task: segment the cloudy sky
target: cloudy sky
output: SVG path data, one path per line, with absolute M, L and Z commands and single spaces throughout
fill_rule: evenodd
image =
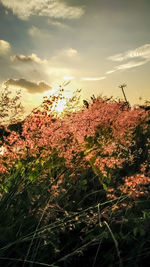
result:
M 8 85 L 13 91 L 17 88 L 21 88 L 23 96 L 23 100 L 28 109 L 39 104 L 43 95 L 55 89 L 65 81 L 72 81 L 66 88 L 69 93 L 76 89 L 82 89 L 82 93 L 86 99 L 94 93 L 96 96 L 100 94 L 122 98 L 122 93 L 118 86 L 123 83 L 127 83 L 126 96 L 130 103 L 139 103 L 146 100 L 150 100 L 150 21 L 149 17 L 150 5 L 150 0 L 20 0 L 0 0 L 0 83 L 1 87 Z

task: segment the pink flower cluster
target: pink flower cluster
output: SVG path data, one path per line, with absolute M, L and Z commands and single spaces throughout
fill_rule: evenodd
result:
M 142 196 L 143 195 L 149 194 L 150 188 L 150 177 L 146 176 L 143 174 L 135 174 L 135 175 L 128 177 L 125 178 L 125 182 L 123 186 L 120 186 L 120 190 L 125 194 L 129 194 L 129 196 L 133 198 Z
M 39 157 L 46 160 L 53 152 L 55 148 L 58 152 L 59 156 L 65 158 L 67 167 L 76 169 L 80 167 L 84 168 L 88 165 L 92 166 L 94 171 L 97 167 L 104 177 L 107 177 L 110 169 L 121 168 L 124 162 L 133 160 L 129 149 L 133 141 L 133 133 L 138 124 L 146 130 L 146 122 L 149 117 L 149 113 L 139 108 L 134 108 L 132 109 L 124 105 L 124 102 L 108 101 L 99 97 L 94 102 L 90 103 L 88 109 L 86 108 L 71 113 L 63 117 L 56 116 L 52 111 L 52 106 L 54 101 L 58 101 L 59 97 L 49 100 L 45 99 L 41 108 L 41 109 L 34 110 L 32 114 L 25 119 L 22 126 L 23 130 L 21 136 L 15 132 L 11 132 L 9 136 L 5 140 L 4 146 L 5 150 L 4 154 L 0 156 L 0 173 L 4 173 L 6 169 L 3 164 L 7 156 L 7 161 L 8 169 L 20 159 L 30 156 Z M 141 185 L 142 182 L 148 182 L 148 178 L 137 175 L 133 177 L 127 177 L 125 181 L 125 187 L 121 188 L 122 192 L 126 193 L 129 186 L 132 187 L 132 191 L 138 192 L 137 185 Z

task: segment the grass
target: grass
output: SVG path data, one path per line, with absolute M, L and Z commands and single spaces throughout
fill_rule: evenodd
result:
M 12 267 L 43 266 L 59 267 L 82 266 L 87 267 L 110 266 L 144 266 L 150 257 L 149 247 L 150 241 L 149 227 L 150 219 L 150 200 L 149 193 L 150 189 L 149 176 L 150 171 L 149 144 L 150 137 L 149 116 L 149 111 L 143 111 L 136 109 L 132 111 L 129 107 L 119 104 L 105 100 L 95 100 L 89 104 L 88 108 L 84 108 L 80 115 L 84 116 L 84 122 L 88 118 L 90 122 L 90 127 L 87 125 L 88 132 L 93 123 L 94 134 L 85 138 L 85 150 L 79 150 L 78 143 L 66 135 L 60 146 L 58 138 L 54 149 L 50 149 L 48 141 L 35 155 L 31 155 L 29 146 L 24 157 L 16 158 L 13 164 L 11 160 L 12 155 L 11 149 L 17 145 L 16 141 L 9 145 L 10 152 L 1 156 L 2 163 L 6 166 L 8 171 L 0 174 L 1 185 L 0 190 L 0 266 Z M 65 126 L 58 130 L 57 119 L 53 119 L 54 135 L 59 136 L 66 130 Z M 117 136 L 114 140 L 115 126 L 124 129 L 125 139 Z M 22 143 L 27 140 L 28 136 L 23 135 L 20 127 L 18 141 Z M 96 113 L 102 120 L 102 125 L 94 126 Z M 72 153 L 72 158 L 68 160 L 70 154 L 59 155 L 60 148 L 66 153 Z M 42 124 L 39 136 L 49 127 Z M 4 139 L 8 148 L 8 142 L 13 130 Z M 107 159 L 105 169 L 101 168 L 103 159 Z M 89 156 L 91 152 L 96 154 L 90 156 L 89 161 L 85 161 L 85 157 Z M 110 145 L 114 144 L 116 139 L 116 145 L 111 153 Z M 120 158 L 125 159 L 121 165 L 117 163 Z M 71 125 L 75 126 L 74 113 Z M 34 131 L 30 138 L 37 138 Z M 128 118 L 123 125 L 124 114 Z M 94 163 L 100 158 L 98 166 Z M 43 158 L 42 153 L 49 152 Z M 133 125 L 133 118 L 138 118 Z M 33 145 L 37 145 L 38 139 L 32 139 L 37 141 Z M 39 123 L 36 130 L 40 131 Z M 101 116 L 102 110 L 106 116 Z M 31 127 L 28 131 L 32 134 Z M 48 140 L 49 136 L 43 135 Z M 117 118 L 119 122 L 115 125 Z M 30 122 L 29 127 L 33 126 Z

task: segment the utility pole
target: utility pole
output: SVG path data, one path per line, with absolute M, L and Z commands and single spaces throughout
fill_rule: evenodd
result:
M 123 84 L 119 86 L 120 89 L 121 87 L 123 95 L 126 103 L 128 104 L 128 103 L 124 90 L 125 86 L 126 87 L 128 86 L 125 84 Z

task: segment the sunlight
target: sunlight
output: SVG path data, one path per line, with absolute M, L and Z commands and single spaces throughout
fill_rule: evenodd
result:
M 45 91 L 45 92 L 41 94 L 43 98 L 44 97 L 51 98 L 53 96 L 58 96 L 57 102 L 56 104 L 56 100 L 53 104 L 51 108 L 51 110 L 59 114 L 61 114 L 67 106 L 68 101 L 72 98 L 73 94 L 73 91 L 72 86 L 69 82 L 69 88 L 68 90 L 68 85 L 64 84 L 61 86 L 54 84 L 52 84 L 52 89 L 49 91 Z M 65 86 L 65 90 L 64 88 Z
M 57 105 L 54 107 L 55 111 L 59 112 L 57 113 L 62 113 L 66 106 L 67 101 L 66 97 L 65 99 L 59 99 Z
M 69 98 L 69 94 L 66 92 L 62 92 L 62 98 L 58 99 L 57 102 L 54 102 L 51 108 L 51 110 L 60 114 L 61 113 L 62 113 L 65 108 Z M 49 98 L 50 97 L 54 95 L 55 96 L 59 96 L 59 92 L 58 87 L 52 87 L 54 88 L 50 91 L 47 91 L 42 94 L 43 97 L 45 97 L 45 96 Z

